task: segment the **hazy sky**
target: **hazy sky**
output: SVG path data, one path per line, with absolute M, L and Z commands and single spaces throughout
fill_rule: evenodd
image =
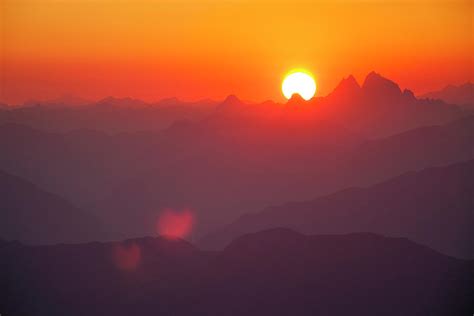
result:
M 67 93 L 95 99 L 107 96 L 129 96 L 150 100 L 173 96 L 187 100 L 206 98 L 221 99 L 232 92 L 244 99 L 259 101 L 267 99 L 282 100 L 280 86 L 283 75 L 292 68 L 303 67 L 314 73 L 318 86 L 317 95 L 325 95 L 345 76 L 353 73 L 360 82 L 372 69 L 419 93 L 440 88 L 449 83 L 459 84 L 473 79 L 473 13 L 473 1 L 450 0 L 386 1 L 312 1 L 282 0 L 278 1 L 158 0 L 1 0 L 0 5 L 0 100 L 16 103 L 33 98 L 51 98 Z

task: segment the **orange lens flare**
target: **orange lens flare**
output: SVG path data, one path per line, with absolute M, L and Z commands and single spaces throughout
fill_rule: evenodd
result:
M 179 210 L 175 210 L 167 208 L 162 211 L 158 219 L 157 226 L 157 230 L 158 234 L 162 235 L 168 238 L 183 238 L 189 235 L 192 229 L 194 222 L 194 218 L 191 210 L 187 209 Z

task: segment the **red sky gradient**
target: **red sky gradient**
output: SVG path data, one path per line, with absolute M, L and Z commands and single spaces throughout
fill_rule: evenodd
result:
M 283 101 L 280 87 L 282 76 L 292 68 L 306 68 L 315 75 L 318 86 L 317 95 L 324 95 L 331 91 L 341 78 L 353 73 L 360 82 L 369 71 L 374 70 L 419 93 L 441 88 L 449 83 L 456 84 L 474 80 L 473 61 L 473 2 L 469 0 L 432 0 L 362 1 L 356 0 L 316 1 L 282 0 L 277 1 L 259 0 L 254 1 L 242 0 L 224 1 L 210 0 L 2 0 L 0 6 L 0 102 L 19 103 L 29 99 L 50 99 L 68 93 L 95 100 L 110 95 L 119 97 L 130 96 L 150 101 L 173 96 L 187 101 L 205 98 L 222 99 L 233 92 L 243 99 L 258 101 L 269 99 Z

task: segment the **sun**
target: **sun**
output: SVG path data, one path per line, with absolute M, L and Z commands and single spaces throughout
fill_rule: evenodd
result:
M 284 96 L 288 99 L 290 99 L 292 95 L 296 93 L 300 95 L 303 99 L 307 100 L 311 99 L 314 95 L 316 91 L 316 84 L 314 79 L 312 75 L 308 71 L 302 70 L 293 70 L 286 75 L 282 83 L 282 92 Z

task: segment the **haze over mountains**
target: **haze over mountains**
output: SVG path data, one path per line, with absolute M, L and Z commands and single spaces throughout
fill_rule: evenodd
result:
M 201 237 L 233 221 L 243 214 L 290 201 L 308 200 L 354 186 L 370 186 L 409 171 L 457 163 L 474 158 L 473 142 L 474 120 L 473 111 L 440 101 L 418 99 L 408 90 L 403 91 L 393 82 L 375 73 L 370 73 L 361 85 L 351 76 L 343 80 L 329 96 L 315 98 L 307 102 L 295 96 L 284 105 L 269 101 L 257 104 L 243 102 L 233 95 L 219 104 L 208 101 L 196 104 L 182 103 L 172 98 L 153 105 L 137 100 L 107 98 L 95 104 L 70 107 L 51 106 L 27 107 L 0 111 L 0 148 L 0 170 L 24 179 L 49 192 L 69 201 L 73 205 L 101 219 L 107 238 L 125 238 L 156 234 L 156 222 L 163 209 L 191 209 L 195 220 L 190 239 Z
M 201 119 L 212 111 L 217 103 L 208 99 L 196 102 L 182 102 L 176 99 L 167 99 L 154 103 L 147 103 L 138 99 L 108 97 L 98 101 L 94 102 L 71 96 L 64 96 L 54 100 L 42 101 L 27 101 L 21 106 L 0 107 L 0 124 L 12 123 L 25 125 L 53 132 L 66 132 L 81 129 L 91 129 L 110 133 L 129 132 L 148 130 L 160 130 L 167 127 L 176 121 Z
M 207 100 L 193 102 L 185 102 L 172 98 L 152 103 L 145 102 L 137 99 L 108 97 L 95 102 L 69 95 L 65 95 L 53 100 L 41 101 L 29 100 L 20 107 L 9 107 L 4 111 L 0 111 L 0 123 L 12 123 L 23 124 L 52 131 L 70 131 L 76 129 L 92 129 L 115 133 L 129 131 L 160 130 L 169 126 L 175 121 L 186 120 L 199 120 L 205 117 L 232 113 L 241 116 L 277 116 L 289 111 L 288 106 L 270 101 L 259 103 L 244 103 L 235 96 L 229 96 L 223 103 Z M 316 118 L 334 120 L 353 130 L 362 131 L 370 136 L 391 134 L 422 125 L 442 124 L 461 116 L 460 109 L 451 105 L 457 102 L 450 102 L 450 106 L 439 100 L 416 99 L 410 90 L 401 91 L 397 84 L 372 71 L 360 86 L 352 75 L 342 80 L 332 93 L 325 97 L 316 97 L 308 102 L 291 100 L 286 105 L 306 104 L 306 111 Z M 464 89 L 459 95 L 466 95 Z M 468 83 L 461 87 L 470 87 Z M 424 111 L 427 107 L 431 111 Z
M 457 86 L 453 85 L 449 85 L 442 89 L 441 90 L 428 93 L 421 95 L 422 98 L 438 99 L 450 104 L 454 104 L 470 106 L 474 106 L 474 84 L 470 82 Z
M 149 237 L 110 243 L 94 243 L 74 245 L 38 246 L 33 247 L 11 242 L 0 242 L 0 257 L 2 261 L 0 272 L 0 310 L 8 315 L 174 315 L 346 315 L 467 315 L 474 309 L 471 299 L 473 289 L 473 262 L 448 257 L 406 239 L 388 238 L 372 234 L 324 235 L 306 236 L 287 229 L 276 229 L 240 237 L 220 252 L 204 252 L 184 241 Z
M 95 240 L 105 238 L 102 234 L 103 228 L 97 218 L 73 206 L 69 202 L 58 196 L 45 191 L 22 179 L 0 171 L 0 192 L 1 200 L 0 229 L 2 237 L 12 240 L 20 240 L 34 244 L 41 243 L 75 242 L 87 240 Z
M 441 252 L 464 258 L 474 258 L 474 232 L 472 228 L 474 221 L 474 160 L 442 167 L 430 168 L 415 172 L 410 172 L 384 182 L 365 188 L 351 188 L 309 201 L 287 203 L 283 205 L 267 208 L 260 212 L 241 216 L 238 220 L 203 239 L 202 247 L 222 247 L 241 235 L 274 227 L 287 227 L 304 233 L 333 234 L 348 232 L 363 232 L 368 231 L 397 237 L 402 236 L 431 247 Z

